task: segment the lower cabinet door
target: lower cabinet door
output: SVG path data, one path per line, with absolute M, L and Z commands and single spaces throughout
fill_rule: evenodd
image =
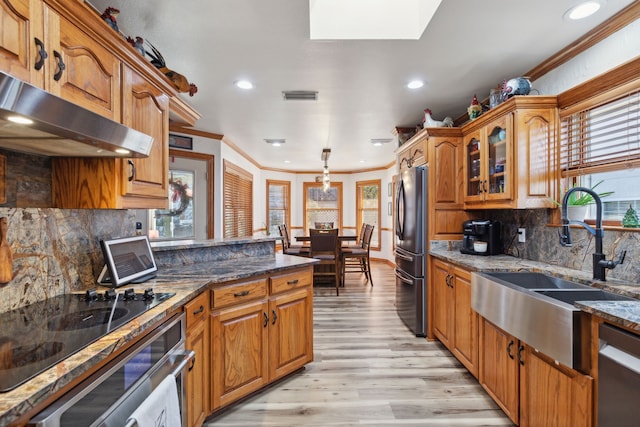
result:
M 269 326 L 271 322 L 268 304 L 266 300 L 259 301 L 212 312 L 211 321 L 211 350 L 212 364 L 211 387 L 212 392 L 211 401 L 211 409 L 215 410 L 232 402 L 264 386 L 268 381 L 268 355 L 267 351 Z
M 309 286 L 302 289 L 271 297 L 269 304 L 270 316 L 269 349 L 269 363 L 270 381 L 279 378 L 292 372 L 313 360 L 313 341 L 312 290 Z
M 187 372 L 186 379 L 187 427 L 200 427 L 209 413 L 209 406 L 210 402 L 209 393 L 209 351 L 210 353 L 208 332 L 209 328 L 208 319 L 204 319 L 188 329 L 185 347 L 190 350 L 194 351 L 196 355 L 194 362 Z
M 593 426 L 593 413 L 592 401 L 593 379 L 565 366 L 557 364 L 552 360 L 529 347 L 524 345 L 520 356 L 521 394 L 520 427 L 551 426 L 558 427 Z
M 519 341 L 482 317 L 480 324 L 480 347 L 479 380 L 481 385 L 514 423 L 518 424 L 519 416 L 519 365 L 517 359 Z

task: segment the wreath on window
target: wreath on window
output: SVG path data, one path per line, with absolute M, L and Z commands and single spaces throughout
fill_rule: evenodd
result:
M 177 181 L 170 180 L 169 183 L 170 187 L 169 194 L 169 198 L 170 210 L 160 210 L 156 213 L 161 216 L 180 216 L 188 207 L 191 200 L 191 192 L 187 185 Z

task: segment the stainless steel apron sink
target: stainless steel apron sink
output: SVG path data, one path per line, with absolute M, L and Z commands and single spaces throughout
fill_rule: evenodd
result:
M 584 313 L 573 304 L 577 301 L 616 300 L 633 300 L 633 299 L 541 273 L 525 272 L 473 272 L 471 283 L 471 307 L 485 318 L 510 334 L 559 362 L 574 369 L 583 369 L 587 366 L 581 359 L 581 346 L 582 342 L 581 327 L 585 320 Z

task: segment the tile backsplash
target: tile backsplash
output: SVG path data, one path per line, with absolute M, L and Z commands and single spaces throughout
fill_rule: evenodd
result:
M 564 247 L 560 245 L 558 233 L 559 227 L 548 226 L 551 211 L 547 209 L 533 209 L 529 210 L 498 210 L 485 212 L 489 218 L 503 221 L 503 237 L 505 253 L 516 257 L 538 261 L 583 271 L 591 272 L 593 264 L 592 259 L 595 243 L 595 239 L 588 231 L 581 227 L 571 227 L 572 247 Z M 624 263 L 619 265 L 615 268 L 607 270 L 607 277 L 613 278 L 640 284 L 640 231 L 605 230 L 603 237 L 603 250 L 608 260 L 617 259 L 623 250 L 627 251 Z M 517 237 L 517 228 L 526 228 L 526 243 L 519 243 Z

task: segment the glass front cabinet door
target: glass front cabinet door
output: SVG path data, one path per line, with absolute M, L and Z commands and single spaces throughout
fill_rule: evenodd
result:
M 512 198 L 512 176 L 513 172 L 512 157 L 512 115 L 508 114 L 491 122 L 487 125 L 465 136 L 466 166 L 467 175 L 466 180 L 465 203 L 486 203 L 492 200 L 508 200 Z

